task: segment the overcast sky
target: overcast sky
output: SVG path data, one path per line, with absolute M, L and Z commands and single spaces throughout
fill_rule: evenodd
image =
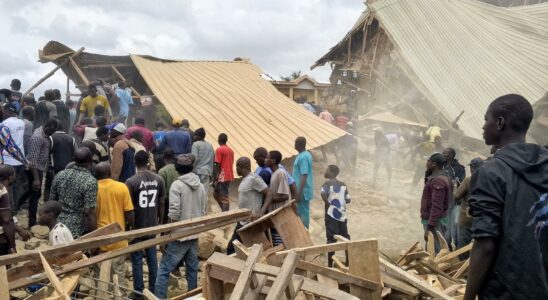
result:
M 272 1 L 250 0 L 187 0 L 155 1 L 133 0 L 99 1 L 49 0 L 45 1 L 25 0 L 1 0 L 0 8 L 7 17 L 0 28 L 0 33 L 5 43 L 0 50 L 0 88 L 8 86 L 12 77 L 21 79 L 23 92 L 54 67 L 54 63 L 42 64 L 38 62 L 38 51 L 50 40 L 58 40 L 75 50 L 82 46 L 89 52 L 118 55 L 135 54 L 147 54 L 163 58 L 198 60 L 231 60 L 236 57 L 246 57 L 275 79 L 299 69 L 321 81 L 327 81 L 331 70 L 327 66 L 310 71 L 309 67 L 343 37 L 357 19 L 365 7 L 362 0 L 280 0 Z M 50 88 L 66 89 L 66 78 L 61 70 L 36 90 L 37 95 Z

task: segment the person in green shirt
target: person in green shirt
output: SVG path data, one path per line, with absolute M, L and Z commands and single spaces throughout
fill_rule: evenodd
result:
M 159 170 L 158 175 L 163 179 L 164 185 L 164 189 L 167 195 L 169 191 L 172 184 L 179 176 L 179 174 L 175 168 L 175 164 L 176 160 L 174 153 L 171 149 L 166 149 L 163 154 L 163 159 L 166 165 Z M 163 215 L 160 216 L 160 223 L 163 224 L 167 223 L 167 216 L 169 201 L 165 201 L 165 207 Z

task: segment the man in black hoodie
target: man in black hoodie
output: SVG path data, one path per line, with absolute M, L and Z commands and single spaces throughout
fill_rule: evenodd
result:
M 548 191 L 548 150 L 540 145 L 526 143 L 526 134 L 533 116 L 533 111 L 529 102 L 521 95 L 509 94 L 498 98 L 490 104 L 486 113 L 483 136 L 486 144 L 494 146 L 498 149 L 493 158 L 486 161 L 482 167 L 472 175 L 470 205 L 470 211 L 473 217 L 472 235 L 475 240 L 471 255 L 465 299 L 472 300 L 478 295 L 482 299 L 548 299 L 548 283 L 542 260 L 540 243 L 536 240 L 535 229 L 527 223 L 534 216 L 529 211 L 535 202 L 539 201 L 541 195 Z

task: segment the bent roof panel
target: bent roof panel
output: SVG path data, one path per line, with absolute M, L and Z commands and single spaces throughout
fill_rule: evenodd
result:
M 256 147 L 264 147 L 269 150 L 279 150 L 285 158 L 293 156 L 297 153 L 293 148 L 295 137 L 302 136 L 307 138 L 309 148 L 317 148 L 345 135 L 346 132 L 322 120 L 304 109 L 281 93 L 268 81 L 261 77 L 261 70 L 251 63 L 232 61 L 168 61 L 154 60 L 132 54 L 131 59 L 154 94 L 165 107 L 172 117 L 187 118 L 193 128 L 204 127 L 207 133 L 206 140 L 216 146 L 219 133 L 227 133 L 228 143 L 235 152 L 235 157 L 246 156 L 251 157 Z
M 337 58 L 332 57 L 358 29 L 363 26 L 369 15 L 377 19 L 395 46 L 396 51 L 400 54 L 425 90 L 423 92 L 430 101 L 447 119 L 453 120 L 462 110 L 466 110 L 460 124 L 466 135 L 480 139 L 484 113 L 489 103 L 498 96 L 509 93 L 517 93 L 523 95 L 532 103 L 536 102 L 548 89 L 548 41 L 545 37 L 548 32 L 548 18 L 542 18 L 548 10 L 548 3 L 533 5 L 520 8 L 508 8 L 496 7 L 476 1 L 464 0 L 443 1 L 437 0 L 369 0 L 368 9 L 361 15 L 357 23 L 339 43 L 313 65 L 313 67 Z

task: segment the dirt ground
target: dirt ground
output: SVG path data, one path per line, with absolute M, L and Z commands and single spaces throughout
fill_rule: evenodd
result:
M 346 170 L 342 170 L 339 179 L 347 184 L 352 200 L 347 207 L 349 232 L 351 239 L 363 239 L 376 238 L 379 242 L 379 250 L 392 257 L 397 256 L 401 250 L 406 248 L 413 243 L 422 239 L 423 232 L 419 217 L 421 187 L 410 188 L 413 172 L 405 169 L 393 168 L 392 183 L 388 186 L 386 170 L 381 168 L 375 189 L 373 186 L 373 161 L 369 159 L 370 155 L 363 154 L 358 156 L 355 176 Z M 325 243 L 324 206 L 319 193 L 321 186 L 325 180 L 323 174 L 327 166 L 335 161 L 334 156 L 328 156 L 328 163 L 321 159 L 315 160 L 315 197 L 311 204 L 312 225 L 311 232 L 315 244 Z M 315 155 L 316 159 L 322 156 Z

